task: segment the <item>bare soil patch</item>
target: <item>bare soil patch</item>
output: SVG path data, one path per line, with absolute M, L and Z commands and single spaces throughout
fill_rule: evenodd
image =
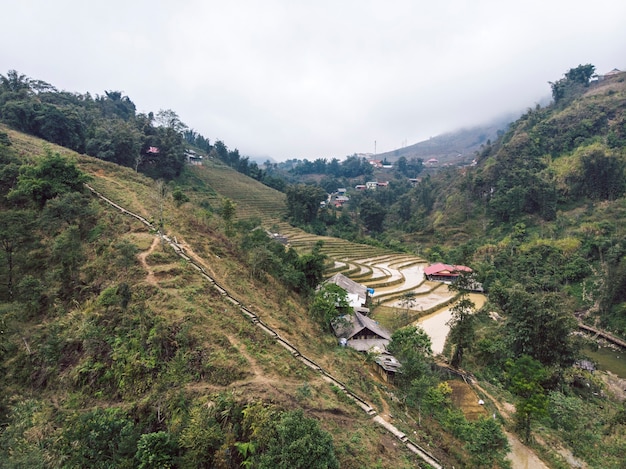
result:
M 487 417 L 488 413 L 484 405 L 479 404 L 479 397 L 471 386 L 462 381 L 456 380 L 452 380 L 447 382 L 452 389 L 451 399 L 454 405 L 462 410 L 466 418 L 471 421 L 477 420 L 481 417 Z
M 151 254 L 155 250 L 159 243 L 160 239 L 158 236 L 155 236 L 148 250 L 144 251 L 137 256 L 142 266 L 147 272 L 146 278 L 146 282 L 152 285 L 157 286 L 157 279 L 155 275 L 154 271 L 148 264 L 146 260 L 147 256 Z

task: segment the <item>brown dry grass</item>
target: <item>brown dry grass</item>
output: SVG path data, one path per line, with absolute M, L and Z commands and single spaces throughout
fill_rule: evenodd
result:
M 454 406 L 462 410 L 467 420 L 472 421 L 477 420 L 481 417 L 486 417 L 489 415 L 484 405 L 479 404 L 479 397 L 471 386 L 460 380 L 450 380 L 448 383 L 452 389 L 451 400 Z

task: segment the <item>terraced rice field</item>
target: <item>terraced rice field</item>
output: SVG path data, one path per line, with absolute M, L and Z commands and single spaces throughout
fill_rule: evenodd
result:
M 418 256 L 390 251 L 382 248 L 359 244 L 340 239 L 309 234 L 285 224 L 280 224 L 281 233 L 287 236 L 291 246 L 300 251 L 309 252 L 318 240 L 324 242 L 321 252 L 329 257 L 328 267 L 325 274 L 329 277 L 340 272 L 353 280 L 374 290 L 372 297 L 374 306 L 387 306 L 400 309 L 410 309 L 418 312 L 431 310 L 449 303 L 454 297 L 455 293 L 449 290 L 447 285 L 437 282 L 425 281 L 424 269 L 427 265 L 426 261 Z M 408 292 L 414 295 L 414 300 L 411 305 L 406 304 L 405 297 Z
M 329 277 L 340 272 L 353 280 L 375 290 L 372 296 L 373 306 L 385 306 L 402 310 L 410 309 L 417 313 L 427 313 L 444 308 L 453 301 L 455 294 L 444 284 L 426 281 L 423 272 L 428 263 L 418 256 L 396 252 L 379 247 L 355 243 L 337 238 L 310 234 L 291 226 L 283 220 L 286 210 L 286 200 L 285 195 L 246 177 L 218 162 L 209 162 L 197 170 L 217 194 L 215 204 L 219 204 L 219 197 L 227 197 L 237 202 L 236 215 L 237 219 L 259 218 L 265 227 L 286 236 L 290 245 L 299 252 L 310 252 L 319 241 L 323 242 L 322 253 L 329 257 L 325 274 Z M 407 303 L 407 294 L 413 294 L 413 301 Z
M 244 175 L 221 163 L 215 162 L 208 162 L 202 166 L 191 168 L 191 170 L 198 172 L 200 177 L 206 180 L 216 193 L 217 193 L 236 202 L 236 219 L 260 218 L 264 225 L 269 226 L 283 219 L 286 211 L 286 195 Z M 218 207 L 220 202 L 216 194 L 211 204 Z

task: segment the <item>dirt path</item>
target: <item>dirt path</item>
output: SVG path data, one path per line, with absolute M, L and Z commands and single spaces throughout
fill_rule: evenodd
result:
M 550 469 L 536 454 L 533 450 L 524 445 L 520 439 L 515 435 L 505 430 L 503 430 L 508 440 L 511 449 L 506 458 L 511 461 L 511 469 Z M 514 406 L 505 402 L 501 403 L 491 395 L 477 383 L 473 381 L 472 386 L 477 389 L 488 398 L 505 420 L 511 420 L 515 410 Z
M 157 284 L 157 280 L 154 274 L 154 272 L 150 267 L 147 262 L 147 256 L 151 254 L 155 250 L 158 245 L 160 240 L 160 236 L 155 236 L 153 240 L 149 249 L 141 253 L 137 256 L 142 266 L 147 272 L 145 281 L 150 284 L 156 286 Z

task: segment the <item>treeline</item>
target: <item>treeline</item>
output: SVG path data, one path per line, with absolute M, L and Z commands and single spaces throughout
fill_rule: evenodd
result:
M 356 155 L 348 156 L 343 162 L 336 158 L 329 159 L 323 158 L 318 158 L 312 161 L 306 159 L 302 160 L 288 160 L 277 165 L 283 169 L 294 175 L 323 175 L 337 179 L 356 179 L 371 178 L 374 173 L 374 167 L 367 158 Z M 414 158 L 408 159 L 402 155 L 393 167 L 396 173 L 403 176 L 414 178 L 423 171 L 423 161 L 419 158 Z M 386 159 L 380 163 L 386 166 L 392 166 Z
M 54 86 L 40 80 L 34 80 L 11 69 L 6 76 L 0 75 L 0 120 L 15 129 L 39 137 L 56 144 L 108 161 L 133 168 L 155 178 L 172 179 L 180 175 L 185 163 L 185 147 L 181 131 L 186 127 L 173 111 L 161 111 L 156 114 L 137 114 L 135 104 L 119 91 L 106 91 L 104 95 L 93 97 L 88 93 L 83 94 L 57 90 Z
M 186 159 L 185 152 L 187 147 L 193 146 L 211 156 L 216 157 L 240 172 L 280 190 L 284 190 L 284 182 L 279 178 L 269 176 L 247 157 L 240 156 L 238 150 L 229 150 L 224 142 L 217 140 L 214 145 L 206 138 L 187 126 L 173 110 L 161 110 L 156 113 L 137 113 L 135 104 L 119 91 L 105 91 L 103 96 L 62 91 L 43 81 L 32 79 L 11 69 L 6 75 L 0 75 L 0 121 L 15 129 L 82 153 L 134 169 L 156 179 L 171 180 L 179 176 L 184 167 Z

